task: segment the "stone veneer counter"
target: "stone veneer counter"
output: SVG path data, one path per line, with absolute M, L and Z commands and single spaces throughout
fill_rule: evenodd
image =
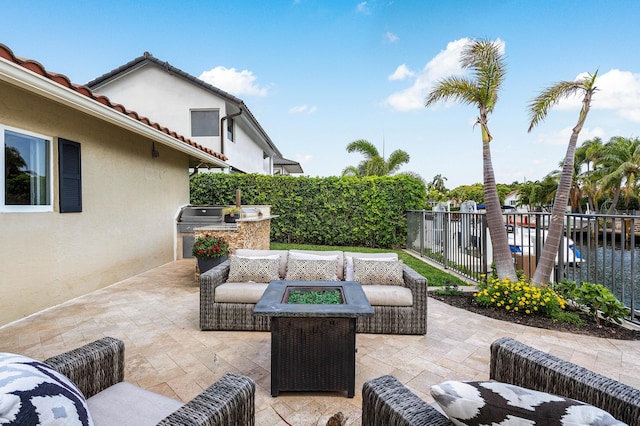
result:
M 239 219 L 234 223 L 223 223 L 195 228 L 194 233 L 195 238 L 207 233 L 226 238 L 229 243 L 229 253 L 233 254 L 236 250 L 241 248 L 267 250 L 270 248 L 270 227 L 271 219 L 278 217 L 277 215 L 267 215 L 269 216 L 252 217 L 243 219 Z

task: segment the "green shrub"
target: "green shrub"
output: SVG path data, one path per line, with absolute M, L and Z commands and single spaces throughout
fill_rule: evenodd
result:
M 566 281 L 556 284 L 556 288 L 564 294 L 568 294 L 568 298 L 572 299 L 574 302 L 588 310 L 589 313 L 598 324 L 600 323 L 600 315 L 608 322 L 614 322 L 621 325 L 623 319 L 629 315 L 630 311 L 612 292 L 601 284 L 596 284 L 588 282 L 583 282 L 578 285 L 574 282 Z
M 358 178 L 354 177 L 335 177 L 319 178 L 244 174 L 200 173 L 190 181 L 191 201 L 192 205 L 224 205 L 235 204 L 237 189 L 241 190 L 242 205 L 271 205 L 271 214 L 280 216 L 271 222 L 271 242 L 369 247 L 402 247 L 406 245 L 407 231 L 406 211 L 422 209 L 425 204 L 426 192 L 424 184 L 420 179 L 407 175 Z
M 478 284 L 479 291 L 474 295 L 479 306 L 494 307 L 508 311 L 520 313 L 528 315 L 535 314 L 542 314 L 551 318 L 556 313 L 563 310 L 566 305 L 565 299 L 559 295 L 550 287 L 538 287 L 531 284 L 528 279 L 521 277 L 517 282 L 513 282 L 508 279 L 499 280 L 493 277 L 488 277 L 486 282 Z
M 576 312 L 564 311 L 556 311 L 551 314 L 551 319 L 555 322 L 559 322 L 573 324 L 580 326 L 584 324 L 584 322 Z
M 456 284 L 455 284 L 451 286 L 449 285 L 449 281 L 447 281 L 445 286 L 443 288 L 435 290 L 435 294 L 439 295 L 448 296 L 459 296 L 464 294 L 464 292 L 460 290 L 458 285 Z

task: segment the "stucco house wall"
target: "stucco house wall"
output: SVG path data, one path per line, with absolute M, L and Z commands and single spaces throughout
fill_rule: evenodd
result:
M 170 129 L 104 97 L 98 96 L 85 87 L 72 84 L 66 76 L 50 72 L 34 61 L 17 57 L 8 47 L 0 44 L 0 143 L 0 267 L 0 326 L 28 315 L 104 287 L 174 260 L 177 246 L 176 221 L 180 208 L 189 203 L 189 168 L 201 163 L 216 168 L 228 167 L 223 154 L 205 148 Z M 78 144 L 65 144 L 65 164 L 75 165 L 80 150 L 82 202 L 78 210 L 77 186 L 66 186 L 67 212 L 60 211 L 60 179 L 58 150 L 63 138 Z M 77 167 L 73 166 L 64 180 L 66 185 L 78 178 Z M 48 155 L 49 159 L 47 172 L 39 161 Z M 43 187 L 49 188 L 49 199 L 43 197 Z M 47 176 L 51 184 L 46 185 L 43 176 Z
M 0 325 L 174 260 L 175 218 L 180 206 L 189 203 L 188 155 L 157 144 L 158 158 L 151 156 L 151 141 L 110 124 L 0 82 L 0 120 L 3 125 L 51 137 L 54 171 L 53 212 L 0 212 L 2 235 L 0 246 L 0 298 L 3 306 L 0 310 Z M 58 198 L 57 146 L 59 136 L 81 144 L 83 212 L 59 214 Z
M 96 92 L 107 96 L 115 102 L 120 102 L 152 119 L 165 124 L 179 133 L 186 135 L 192 140 L 227 156 L 230 168 L 245 173 L 273 174 L 273 159 L 282 155 L 256 120 L 243 101 L 180 70 L 145 53 L 144 55 L 88 83 L 89 87 Z M 230 116 L 234 124 L 234 141 L 228 140 L 226 128 L 228 121 L 218 122 L 220 135 L 211 137 L 200 137 L 191 135 L 191 110 L 219 109 L 219 119 Z

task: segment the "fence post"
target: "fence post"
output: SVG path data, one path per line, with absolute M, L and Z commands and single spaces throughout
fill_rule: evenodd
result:
M 426 210 L 422 210 L 421 214 L 420 225 L 420 234 L 419 232 L 420 238 L 420 257 L 424 256 L 424 252 L 425 246 L 424 248 L 425 237 L 426 215 Z

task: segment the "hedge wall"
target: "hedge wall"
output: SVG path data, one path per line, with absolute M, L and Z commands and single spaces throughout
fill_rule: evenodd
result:
M 424 209 L 426 193 L 423 181 L 408 175 L 358 178 L 354 177 L 334 177 L 320 178 L 243 174 L 201 173 L 191 180 L 191 205 L 226 205 L 235 204 L 236 189 L 241 189 L 242 205 L 271 205 L 271 214 L 280 216 L 271 222 L 271 240 L 275 242 L 308 244 L 391 248 L 405 246 L 407 231 L 406 210 Z

